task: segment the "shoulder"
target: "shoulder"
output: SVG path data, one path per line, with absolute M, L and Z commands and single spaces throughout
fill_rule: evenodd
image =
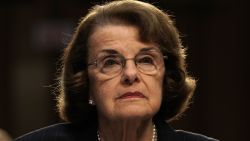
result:
M 188 131 L 178 130 L 173 129 L 169 124 L 164 121 L 160 122 L 156 122 L 156 124 L 158 135 L 160 141 L 165 141 L 169 140 L 176 141 L 219 141 L 215 139 L 201 134 L 189 132 Z
M 40 141 L 51 140 L 51 141 L 63 138 L 66 136 L 66 138 L 70 136 L 70 132 L 69 132 L 71 127 L 69 126 L 72 126 L 68 123 L 58 123 L 60 124 L 56 124 L 39 129 L 33 131 L 23 135 L 15 140 L 16 141 L 32 141 L 32 140 L 36 141 Z
M 196 133 L 186 131 L 180 130 L 176 130 L 175 133 L 176 131 L 176 135 L 182 138 L 186 141 L 218 141 L 218 140 L 204 135 Z
M 17 138 L 13 141 L 60 141 L 74 141 L 86 139 L 92 140 L 91 138 L 95 139 L 94 138 L 96 134 L 93 129 L 93 127 L 87 127 L 77 126 L 70 123 L 58 123 L 60 124 L 56 124 L 39 129 L 33 131 Z

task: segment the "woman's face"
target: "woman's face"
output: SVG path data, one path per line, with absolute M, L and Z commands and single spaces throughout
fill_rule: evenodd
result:
M 152 43 L 145 43 L 140 41 L 139 38 L 138 29 L 132 26 L 118 25 L 112 25 L 97 27 L 91 36 L 90 35 L 89 44 L 90 48 L 88 54 L 88 62 L 93 64 L 88 66 L 88 71 L 90 87 L 90 97 L 96 104 L 99 117 L 110 120 L 129 119 L 150 119 L 157 113 L 160 107 L 162 98 L 162 86 L 165 69 L 162 56 L 157 45 Z M 151 68 L 147 66 L 152 64 L 152 53 L 157 61 L 158 58 L 158 68 L 152 72 Z M 120 65 L 120 71 L 117 71 L 119 67 L 119 60 L 121 63 L 123 59 L 124 66 Z M 97 66 L 91 62 L 97 60 Z M 133 59 L 136 58 L 137 66 Z M 140 71 L 144 69 L 145 72 Z M 147 73 L 148 70 L 150 74 Z

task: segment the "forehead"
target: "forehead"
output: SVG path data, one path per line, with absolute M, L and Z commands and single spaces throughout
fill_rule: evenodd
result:
M 106 25 L 104 26 L 100 26 L 96 27 L 92 35 L 90 36 L 89 41 L 89 45 L 90 49 L 88 54 L 91 55 L 95 55 L 102 51 L 103 50 L 111 49 L 123 54 L 134 52 L 136 53 L 137 52 L 143 48 L 154 48 L 158 49 L 157 45 L 153 43 L 147 43 L 140 41 L 139 33 L 138 29 L 134 26 L 120 25 Z

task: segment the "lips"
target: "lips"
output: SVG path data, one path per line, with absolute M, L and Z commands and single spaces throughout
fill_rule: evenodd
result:
M 137 98 L 145 98 L 145 97 L 142 93 L 138 92 L 129 92 L 125 93 L 118 98 L 120 99 L 124 99 Z

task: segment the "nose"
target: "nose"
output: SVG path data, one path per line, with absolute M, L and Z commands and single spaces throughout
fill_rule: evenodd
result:
M 133 60 L 127 60 L 123 69 L 122 76 L 121 80 L 123 84 L 130 85 L 131 85 L 136 82 L 139 82 L 138 72 L 137 67 Z

